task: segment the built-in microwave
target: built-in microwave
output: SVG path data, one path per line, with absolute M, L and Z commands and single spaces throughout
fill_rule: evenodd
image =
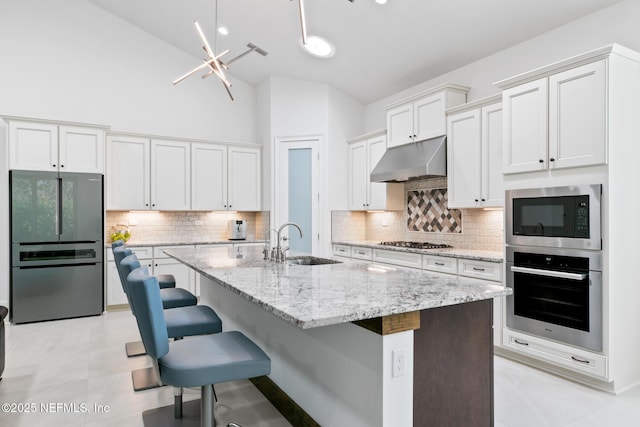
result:
M 519 245 L 598 250 L 602 249 L 601 236 L 601 202 L 602 184 L 593 185 L 558 187 L 531 189 L 507 190 L 505 202 L 505 232 L 507 245 Z

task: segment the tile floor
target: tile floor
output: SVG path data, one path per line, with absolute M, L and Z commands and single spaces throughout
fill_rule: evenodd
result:
M 173 403 L 173 390 L 169 387 L 134 393 L 131 386 L 130 370 L 148 366 L 147 357 L 127 358 L 124 351 L 124 342 L 138 340 L 135 322 L 129 311 L 107 313 L 102 316 L 23 325 L 6 325 L 7 357 L 5 371 L 0 386 L 0 404 L 35 404 L 36 412 L 17 414 L 0 410 L 0 426 L 97 426 L 131 427 L 142 426 L 141 411 Z M 617 397 L 588 388 L 496 356 L 495 363 L 495 427 L 561 426 L 574 427 L 623 427 L 640 426 L 640 386 Z M 248 381 L 221 384 L 216 388 L 220 402 L 216 408 L 217 424 L 224 427 L 231 420 L 245 426 L 290 426 Z M 198 391 L 185 391 L 185 401 L 198 397 Z M 55 404 L 67 404 L 67 410 Z

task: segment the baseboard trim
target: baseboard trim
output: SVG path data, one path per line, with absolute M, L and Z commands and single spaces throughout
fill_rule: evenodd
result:
M 320 427 L 320 425 L 302 408 L 276 384 L 272 380 L 266 376 L 262 376 L 249 379 L 253 384 L 271 403 L 283 416 L 288 421 L 294 426 L 299 427 Z

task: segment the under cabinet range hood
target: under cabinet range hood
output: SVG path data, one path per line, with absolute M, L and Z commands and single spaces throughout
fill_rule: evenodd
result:
M 402 182 L 414 179 L 418 179 L 432 177 L 442 177 L 446 176 L 446 136 L 443 135 L 430 139 L 389 148 L 372 171 L 369 178 L 373 182 Z

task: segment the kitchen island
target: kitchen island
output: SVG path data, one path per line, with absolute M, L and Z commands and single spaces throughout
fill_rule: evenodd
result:
M 509 294 L 506 288 L 482 281 L 362 262 L 318 265 L 277 264 L 262 260 L 261 248 L 253 246 L 240 255 L 226 248 L 167 250 L 167 254 L 192 268 L 201 275 L 201 302 L 214 308 L 222 319 L 224 330 L 241 330 L 257 343 L 272 358 L 272 372 L 269 379 L 297 403 L 309 418 L 304 423 L 316 422 L 324 426 L 493 425 L 493 377 L 492 298 Z

